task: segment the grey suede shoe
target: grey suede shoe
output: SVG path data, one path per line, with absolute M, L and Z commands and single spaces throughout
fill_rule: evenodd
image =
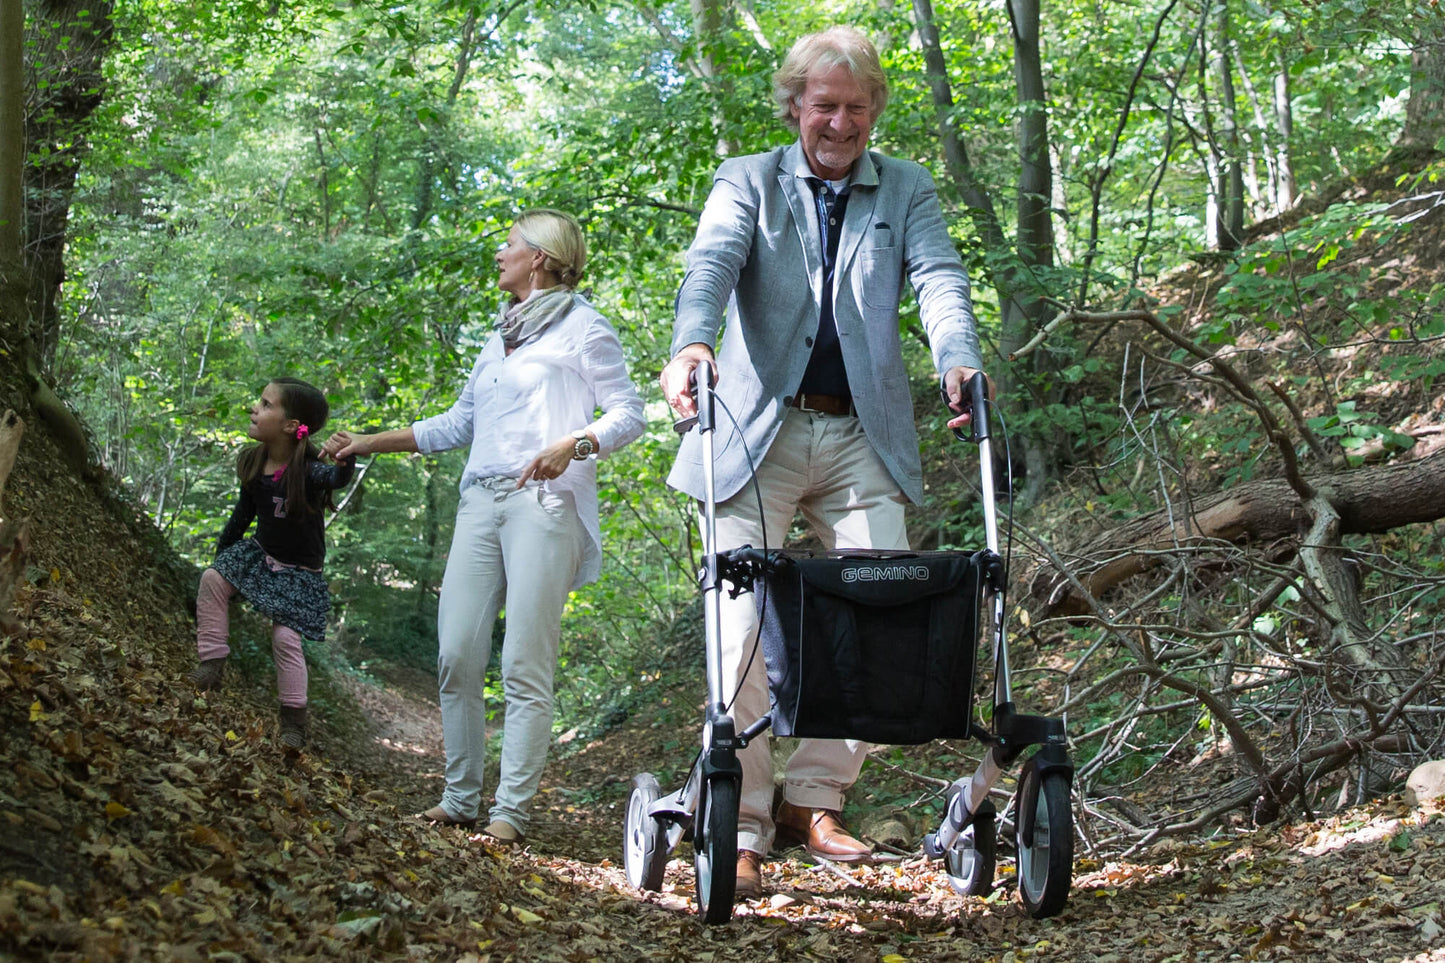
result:
M 472 829 L 478 820 L 474 817 L 469 819 L 455 818 L 443 808 L 439 804 L 426 811 L 416 814 L 415 818 L 428 823 L 459 827 L 465 829 Z
M 221 683 L 226 661 L 225 657 L 201 661 L 190 673 L 189 678 L 196 688 L 202 691 L 211 691 L 219 688 Z
M 299 750 L 305 746 L 307 737 L 307 707 L 295 707 L 281 706 L 280 711 L 280 741 L 288 749 Z
M 483 833 L 500 843 L 507 845 L 513 845 L 522 842 L 524 838 L 524 834 L 509 823 L 501 819 L 494 819 L 484 828 Z

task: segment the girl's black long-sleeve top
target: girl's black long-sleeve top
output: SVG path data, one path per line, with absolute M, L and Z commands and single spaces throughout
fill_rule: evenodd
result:
M 218 551 L 226 549 L 244 536 L 253 518 L 257 520 L 255 539 L 265 553 L 281 563 L 320 571 L 325 557 L 324 525 L 320 493 L 348 485 L 354 471 L 355 461 L 333 464 L 311 459 L 306 464 L 306 492 L 311 511 L 294 518 L 286 514 L 286 478 L 263 473 L 250 484 L 241 487 L 236 505 L 218 540 Z

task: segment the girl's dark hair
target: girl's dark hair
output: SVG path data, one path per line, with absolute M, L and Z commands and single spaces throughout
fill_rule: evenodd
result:
M 297 419 L 307 430 L 305 439 L 294 447 L 285 475 L 286 483 L 285 511 L 288 517 L 302 517 L 314 511 L 319 512 L 325 507 L 332 507 L 330 490 L 318 493 L 311 501 L 306 498 L 306 464 L 319 458 L 319 451 L 311 441 L 319 435 L 329 416 L 329 405 L 322 391 L 305 381 L 288 377 L 277 377 L 267 383 L 277 385 L 281 398 L 281 405 L 286 419 Z M 259 444 L 242 450 L 237 462 L 237 473 L 242 488 L 251 485 L 265 468 L 266 446 Z

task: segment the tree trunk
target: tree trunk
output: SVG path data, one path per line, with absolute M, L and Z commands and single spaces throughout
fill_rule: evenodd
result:
M 1047 105 L 1041 65 L 1039 0 L 1011 0 L 1014 34 L 1016 88 L 1020 111 L 1018 138 L 1021 166 L 1019 180 L 1018 216 L 1018 251 L 1025 270 L 1052 267 L 1053 241 L 1050 205 L 1052 186 L 1047 123 Z M 1041 322 L 1042 301 L 1034 297 L 1027 309 L 1033 320 Z
M 1161 510 L 1124 525 L 1095 543 L 1090 552 L 1110 560 L 1078 579 L 1083 588 L 1096 598 L 1133 576 L 1155 568 L 1163 559 L 1159 553 L 1212 541 L 1258 545 L 1282 540 L 1297 543 L 1314 522 L 1309 508 L 1285 479 L 1272 479 L 1246 483 L 1197 501 L 1184 515 L 1173 517 Z M 1372 467 L 1307 479 L 1338 513 L 1338 535 L 1380 534 L 1400 527 L 1445 518 L 1445 450 L 1419 460 Z M 1087 611 L 1087 602 L 1075 586 L 1057 574 L 1034 579 L 1033 594 L 1043 601 L 1048 616 L 1076 615 Z
M 925 68 L 932 95 L 939 137 L 943 152 L 946 171 L 968 210 L 974 226 L 988 249 L 1001 252 L 1008 244 L 991 198 L 976 176 L 965 146 L 959 137 L 952 118 L 954 103 L 938 32 L 935 23 L 931 0 L 912 0 L 915 19 L 924 56 Z M 1007 304 L 1013 299 L 1005 287 L 1000 286 L 997 291 L 1000 304 Z
M 1219 165 L 1217 187 L 1219 221 L 1217 227 L 1218 248 L 1222 251 L 1236 251 L 1242 246 L 1244 234 L 1244 191 L 1241 144 L 1239 139 L 1236 101 L 1230 55 L 1229 6 L 1224 1 L 1219 7 L 1216 36 L 1215 71 L 1220 103 L 1220 122 L 1215 149 Z
M 1276 214 L 1291 209 L 1295 201 L 1296 185 L 1291 156 L 1291 145 L 1293 134 L 1293 118 L 1288 66 L 1282 62 L 1282 58 L 1274 77 L 1274 90 L 1273 105 L 1279 137 L 1276 146 Z
M 26 309 L 21 327 L 17 360 L 29 391 L 29 404 L 51 427 L 60 450 L 74 470 L 85 471 L 88 464 L 88 440 L 77 419 L 49 385 L 46 374 L 59 340 L 58 298 L 64 275 L 64 254 L 70 204 L 79 167 L 86 150 L 85 123 L 100 102 L 104 79 L 100 68 L 112 34 L 110 0 L 31 0 L 24 37 L 32 86 L 27 91 L 24 145 L 28 152 L 22 180 L 24 216 L 21 242 L 26 276 Z
M 1047 101 L 1041 65 L 1040 30 L 1041 0 L 1010 0 L 1008 6 L 1013 30 L 1016 89 L 1020 111 L 1017 136 L 1021 164 L 1018 185 L 1017 279 L 1009 284 L 1014 293 L 1005 312 L 1000 348 L 1006 356 L 1024 343 L 1046 322 L 1051 293 L 1037 279 L 1049 277 L 1053 263 L 1053 240 L 1051 202 L 1053 188 L 1047 122 Z M 1045 483 L 1054 471 L 1050 456 L 1055 447 L 1034 436 L 1024 439 L 1024 488 L 1016 497 L 1021 508 L 1032 505 L 1041 498 Z M 1047 356 L 1035 355 L 1035 366 Z
M 727 0 L 690 0 L 694 34 L 697 41 L 696 61 L 714 96 L 715 108 L 715 127 L 718 132 L 716 150 L 719 157 L 731 156 L 739 152 L 739 145 L 726 136 L 725 106 L 731 99 L 733 86 L 729 78 L 717 66 L 726 41 L 726 26 L 730 18 Z
M 23 270 L 21 240 L 23 205 L 23 170 L 25 157 L 24 114 L 23 26 L 24 16 L 22 0 L 0 0 L 0 338 L 9 344 L 19 346 L 24 342 L 27 328 L 26 307 L 27 280 Z
M 30 340 L 34 348 L 32 357 L 43 372 L 52 362 L 59 332 L 58 297 L 65 273 L 63 258 L 71 200 L 79 167 L 87 150 L 86 121 L 102 100 L 102 62 L 112 36 L 110 0 L 33 0 L 29 5 L 31 16 L 25 34 L 31 74 L 35 79 L 25 123 L 30 159 L 24 177 L 27 211 L 24 244 L 29 272 Z
M 28 552 L 28 519 L 12 519 L 3 507 L 3 491 L 12 471 L 26 424 L 12 411 L 6 411 L 0 419 L 0 631 L 7 635 L 19 634 L 20 626 L 12 610 L 15 593 L 24 574 Z
M 419 231 L 431 217 L 434 201 L 436 161 L 444 146 L 441 130 L 449 123 L 461 88 L 465 80 L 476 46 L 477 11 L 475 7 L 468 9 L 457 48 L 457 57 L 453 72 L 453 79 L 448 89 L 440 120 L 431 122 L 424 151 L 418 166 L 414 208 L 410 225 L 412 232 Z
M 1422 24 L 1422 33 L 1412 51 L 1411 64 L 1411 88 L 1406 110 L 1406 119 L 1399 146 L 1435 148 L 1445 139 L 1445 30 L 1436 19 L 1432 29 L 1426 30 Z
M 1024 167 L 1020 175 L 1020 232 L 1016 258 L 999 258 L 991 279 L 1001 308 L 1000 356 L 1005 359 L 1030 338 L 1042 308 L 1041 291 L 1025 284 L 1037 257 L 1040 264 L 1052 264 L 1052 236 L 1049 208 L 1052 180 L 1049 160 L 1045 102 L 1038 46 L 1038 0 L 1021 0 L 1019 14 L 1010 6 L 1016 38 L 1016 77 L 1023 114 L 1018 135 Z M 931 0 L 913 0 L 914 17 L 923 53 L 946 170 L 987 250 L 1001 255 L 1011 248 L 989 193 L 979 181 L 953 121 L 954 103 Z M 1020 473 L 1029 487 L 1015 499 L 1020 505 L 1032 502 L 1050 473 L 1044 447 L 1026 438 L 1022 446 L 1024 465 Z M 1014 368 L 984 360 L 1000 397 L 1022 397 L 1029 386 L 1015 375 Z

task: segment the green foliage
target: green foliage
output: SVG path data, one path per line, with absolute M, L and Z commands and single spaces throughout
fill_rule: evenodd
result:
M 986 247 L 940 154 L 936 115 L 909 8 L 849 3 L 818 10 L 770 2 L 732 9 L 716 42 L 700 43 L 689 5 L 488 7 L 441 0 L 273 5 L 241 0 L 199 5 L 146 0 L 116 10 L 116 37 L 69 227 L 64 333 L 51 374 L 91 427 L 102 462 L 129 485 L 183 553 L 203 564 L 231 504 L 247 409 L 263 381 L 284 371 L 320 383 L 333 403 L 333 427 L 395 427 L 450 405 L 498 306 L 491 255 L 512 217 L 527 206 L 557 205 L 581 216 L 592 253 L 586 283 L 617 330 L 654 422 L 644 437 L 602 465 L 605 577 L 572 597 L 564 636 L 563 715 L 598 712 L 629 692 L 638 666 L 657 669 L 659 636 L 694 595 L 694 508 L 664 486 L 676 444 L 655 381 L 670 352 L 672 296 L 720 150 L 757 151 L 791 139 L 773 116 L 768 79 L 793 37 L 833 22 L 854 22 L 878 39 L 893 88 L 872 146 L 930 165 L 971 274 L 986 347 L 999 341 L 995 280 L 1020 272 L 1017 251 Z M 1067 3 L 1048 10 L 1045 76 L 1057 179 L 1054 264 L 1034 266 L 1030 289 L 1054 300 L 1132 301 L 1150 278 L 1202 249 L 1209 146 L 1198 120 L 1217 95 L 1198 86 L 1197 11 L 1171 7 L 1151 48 L 1155 13 Z M 1387 429 L 1352 397 L 1372 379 L 1403 376 L 1428 388 L 1445 363 L 1417 347 L 1441 336 L 1441 291 L 1377 293 L 1374 279 L 1349 267 L 1354 244 L 1403 228 L 1382 211 L 1357 205 L 1304 221 L 1269 247 L 1244 253 L 1218 296 L 1220 322 L 1197 333 L 1213 349 L 1247 344 L 1260 332 L 1300 329 L 1298 371 L 1323 347 L 1367 336 L 1390 342 L 1376 367 L 1358 375 L 1319 432 L 1344 441 Z M 1295 106 L 1294 165 L 1305 194 L 1376 159 L 1399 127 L 1409 56 L 1377 2 L 1284 0 L 1242 21 L 1237 60 L 1258 91 L 1286 64 Z M 425 666 L 462 461 L 454 454 L 435 459 L 380 458 L 348 511 L 331 524 L 328 565 L 349 650 Z M 977 181 L 1009 228 L 1018 174 L 1017 103 L 1007 11 L 999 4 L 957 0 L 935 8 L 955 104 L 947 119 L 963 137 Z M 1055 337 L 1009 409 L 1012 432 L 1056 446 L 1060 463 L 1130 462 L 1144 440 L 1106 446 L 1125 431 L 1114 373 L 1095 342 L 1072 333 Z M 1260 441 L 1254 423 L 1174 403 L 1166 430 L 1247 472 Z M 940 491 L 949 512 L 936 528 L 940 544 L 977 544 L 973 498 Z M 1243 132 L 1251 158 L 1273 157 L 1280 133 L 1262 117 Z M 1108 514 L 1126 513 L 1139 495 L 1123 484 L 1098 499 Z M 941 416 L 924 407 L 926 439 L 941 436 Z M 1267 197 L 1251 197 L 1255 215 L 1272 213 Z M 931 390 L 933 376 L 918 364 L 917 382 Z
M 1414 446 L 1416 440 L 1386 427 L 1372 423 L 1367 414 L 1356 411 L 1356 404 L 1353 400 L 1340 403 L 1335 412 L 1331 414 L 1308 419 L 1307 424 L 1314 433 L 1322 437 L 1334 439 L 1345 450 L 1352 463 L 1358 465 L 1361 461 L 1356 451 L 1371 440 L 1380 439 L 1387 451 L 1404 451 Z

